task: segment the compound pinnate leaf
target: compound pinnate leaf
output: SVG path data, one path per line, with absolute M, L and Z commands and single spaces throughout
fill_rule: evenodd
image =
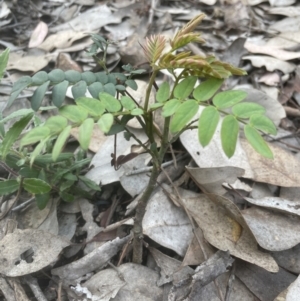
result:
M 76 105 L 65 105 L 60 108 L 59 111 L 60 114 L 65 117 L 71 121 L 75 123 L 82 123 L 88 116 L 88 112 L 83 108 Z
M 49 78 L 48 74 L 44 71 L 40 71 L 38 72 L 34 75 L 32 77 L 32 85 L 38 86 L 43 84 L 44 83 L 49 80 Z
M 258 104 L 250 102 L 243 102 L 232 107 L 232 110 L 233 114 L 240 118 L 246 119 L 251 117 L 251 115 L 258 114 L 264 114 L 266 110 L 265 109 L 264 107 Z
M 211 78 L 203 82 L 194 90 L 193 95 L 196 100 L 201 101 L 206 101 L 213 97 L 213 96 L 218 90 L 222 85 L 224 80 L 223 79 Z
M 50 136 L 50 129 L 46 127 L 40 126 L 42 127 L 37 127 L 29 131 L 21 140 L 21 146 L 27 145 L 39 142 L 49 136 Z
M 218 110 L 214 107 L 210 106 L 205 108 L 202 112 L 198 122 L 198 135 L 199 141 L 203 147 L 207 146 L 211 140 L 216 130 L 219 120 L 219 114 Z
M 61 132 L 68 124 L 68 122 L 66 118 L 62 116 L 52 116 L 45 122 L 45 126 L 49 128 L 51 134 L 56 134 Z
M 136 104 L 135 103 L 130 97 L 126 96 L 122 96 L 120 100 L 121 103 L 123 107 L 127 110 L 134 110 L 132 109 L 136 108 Z
M 6 48 L 0 55 L 0 80 L 3 77 L 4 73 L 5 70 L 8 62 L 9 54 L 10 51 L 9 48 Z
M 81 79 L 81 73 L 77 71 L 73 70 L 69 70 L 65 72 L 65 79 L 70 82 L 74 84 L 80 81 Z
M 55 83 L 59 83 L 65 80 L 65 76 L 66 77 L 64 72 L 60 69 L 56 69 L 52 70 L 48 75 L 48 79 L 52 82 Z
M 87 150 L 89 146 L 92 135 L 94 125 L 94 121 L 92 118 L 88 118 L 83 122 L 79 128 L 79 140 L 78 138 L 81 147 L 83 150 Z
M 104 92 L 99 94 L 99 97 L 101 101 L 104 105 L 107 110 L 107 111 L 112 112 L 116 112 L 120 111 L 122 107 L 120 101 L 113 96 L 107 93 Z
M 81 79 L 85 82 L 86 82 L 87 85 L 89 85 L 95 82 L 97 79 L 96 75 L 93 72 L 89 71 L 85 71 L 87 72 L 83 72 L 81 75 Z
M 213 103 L 217 108 L 222 109 L 228 108 L 236 104 L 246 98 L 247 94 L 245 91 L 235 90 L 230 90 L 228 91 L 220 92 L 213 97 Z
M 155 110 L 159 108 L 164 106 L 164 103 L 154 103 L 149 106 L 149 107 L 151 110 Z
M 51 186 L 46 182 L 40 179 L 32 178 L 25 178 L 23 181 L 23 185 L 24 189 L 30 193 L 35 194 L 43 194 L 48 192 L 51 190 Z
M 97 99 L 85 97 L 80 97 L 75 100 L 76 104 L 81 107 L 85 109 L 91 116 L 95 116 L 95 117 L 99 116 L 99 117 L 105 112 L 105 108 L 103 103 L 102 103 Z
M 70 133 L 72 127 L 70 125 L 66 127 L 58 136 L 52 151 L 52 158 L 54 162 L 57 160 L 60 155 L 63 148 L 66 142 L 69 137 Z
M 87 85 L 86 82 L 82 81 L 77 82 L 72 88 L 71 90 L 72 92 L 72 96 L 73 94 L 74 99 L 81 97 L 84 97 L 87 89 Z
M 250 144 L 258 153 L 267 158 L 273 159 L 273 154 L 265 140 L 262 138 L 258 131 L 251 126 L 249 125 L 245 125 L 244 130 L 244 131 L 246 138 Z
M 162 83 L 158 90 L 156 94 L 156 99 L 159 103 L 163 103 L 168 100 L 170 93 L 170 86 L 168 82 L 163 82 L 165 83 Z
M 59 108 L 62 104 L 65 98 L 68 86 L 69 86 L 69 82 L 66 80 L 65 80 L 54 86 L 52 93 L 52 101 L 55 106 Z
M 5 181 L 1 181 L 0 184 L 0 196 L 1 196 L 15 192 L 19 188 L 20 184 L 17 180 L 7 180 Z
M 172 99 L 168 101 L 167 101 L 164 106 L 162 112 L 162 116 L 167 117 L 168 117 L 174 114 L 177 109 L 180 105 L 181 103 L 179 99 Z
M 98 98 L 99 94 L 99 93 L 104 92 L 104 88 L 102 83 L 98 82 L 96 82 L 94 83 L 89 86 L 88 85 L 88 90 L 92 96 L 93 97 L 96 99 Z
M 22 118 L 13 125 L 6 134 L 2 142 L 1 148 L 2 158 L 5 159 L 13 144 L 19 137 L 24 128 L 25 128 L 32 118 L 33 117 L 33 113 L 30 113 Z
M 108 133 L 113 124 L 114 118 L 112 114 L 108 113 L 103 115 L 102 115 L 98 121 L 98 125 L 101 130 L 105 133 Z
M 230 115 L 224 117 L 221 128 L 221 139 L 222 147 L 224 152 L 227 156 L 228 158 L 232 157 L 235 151 L 238 135 L 239 130 L 239 126 L 238 122 L 234 116 Z
M 184 102 L 177 108 L 173 117 L 170 124 L 170 128 L 171 132 L 175 133 L 178 132 L 184 128 L 197 112 L 199 107 L 196 101 L 194 100 L 188 100 Z
M 50 83 L 50 81 L 48 81 L 44 83 L 36 89 L 31 99 L 31 106 L 33 110 L 37 111 L 40 107 L 46 92 Z
M 277 132 L 276 127 L 272 120 L 265 116 L 266 115 L 259 115 L 261 114 L 255 115 L 257 114 L 250 116 L 250 125 L 257 129 L 269 134 L 276 135 Z
M 174 96 L 179 99 L 185 99 L 190 95 L 194 88 L 197 78 L 196 76 L 189 76 L 183 80 L 175 87 L 174 92 Z

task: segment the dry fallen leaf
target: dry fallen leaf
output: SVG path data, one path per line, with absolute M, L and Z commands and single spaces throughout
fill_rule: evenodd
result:
M 32 35 L 31 35 L 28 47 L 31 48 L 38 47 L 44 40 L 47 35 L 48 31 L 48 27 L 47 24 L 42 21 L 40 21 L 32 33 Z
M 0 252 L 0 272 L 9 277 L 17 277 L 33 273 L 39 271 L 50 264 L 54 262 L 58 259 L 58 256 L 62 249 L 70 245 L 70 242 L 67 240 L 44 231 L 31 229 L 21 230 L 19 229 L 14 232 L 6 235 L 1 241 Z M 24 260 L 25 251 L 28 257 Z
M 293 72 L 295 70 L 296 66 L 295 64 L 282 61 L 282 60 L 274 58 L 267 56 L 251 55 L 249 56 L 244 56 L 243 59 L 246 60 L 250 60 L 253 66 L 258 67 L 266 67 L 267 70 L 271 72 L 278 70 L 282 71 L 284 74 Z

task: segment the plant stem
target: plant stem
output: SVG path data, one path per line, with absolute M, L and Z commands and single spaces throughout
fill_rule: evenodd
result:
M 151 174 L 147 187 L 137 205 L 133 230 L 134 237 L 133 244 L 133 262 L 135 263 L 142 264 L 143 248 L 143 232 L 142 223 L 147 203 L 156 185 L 157 179 L 159 175 L 160 169 L 159 171 L 159 166 L 156 165 L 158 164 L 154 164 L 152 169 Z

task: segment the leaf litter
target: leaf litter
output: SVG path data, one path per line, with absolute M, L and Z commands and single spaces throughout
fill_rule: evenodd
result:
M 246 101 L 255 102 L 265 107 L 267 116 L 279 127 L 289 122 L 292 126 L 281 135 L 266 137 L 275 156 L 274 161 L 260 157 L 240 136 L 235 155 L 230 159 L 220 152 L 220 128 L 216 131 L 213 142 L 204 148 L 199 145 L 197 130 L 185 131 L 180 138 L 182 146 L 178 151 L 187 153 L 187 158 L 181 162 L 178 156 L 178 169 L 170 157 L 165 160 L 172 164 L 163 168 L 175 183 L 171 183 L 162 171 L 159 184 L 149 201 L 143 222 L 145 241 L 149 246 L 144 266 L 130 263 L 131 217 L 139 196 L 146 186 L 149 175 L 149 156 L 138 149 L 133 139 L 127 141 L 121 133 L 117 135 L 116 157 L 125 156 L 137 152 L 138 156 L 123 164 L 117 170 L 110 164 L 115 142 L 112 136 L 95 133 L 90 149 L 91 165 L 86 177 L 101 185 L 102 190 L 92 203 L 80 198 L 71 204 L 52 199 L 43 210 L 39 210 L 34 202 L 14 208 L 12 212 L 14 220 L 8 215 L 2 219 L 0 269 L 2 275 L 0 289 L 5 299 L 14 301 L 13 293 L 33 297 L 36 287 L 43 295 L 35 295 L 38 300 L 55 300 L 64 296 L 65 300 L 164 300 L 163 295 L 168 296 L 168 300 L 220 300 L 266 300 L 297 300 L 299 293 L 300 260 L 299 255 L 299 208 L 300 165 L 297 153 L 299 149 L 299 97 L 298 76 L 300 7 L 297 1 L 282 0 L 272 1 L 249 0 L 245 2 L 208 0 L 199 1 L 195 4 L 179 2 L 166 2 L 161 6 L 153 0 L 150 5 L 136 1 L 121 1 L 98 3 L 94 1 L 39 1 L 28 7 L 4 0 L 0 8 L 1 45 L 10 45 L 11 51 L 6 76 L 0 86 L 5 91 L 5 84 L 11 85 L 11 80 L 27 74 L 32 74 L 56 65 L 65 70 L 94 70 L 95 64 L 84 52 L 92 42 L 88 34 L 99 32 L 116 41 L 108 54 L 109 70 L 117 69 L 119 63 L 138 66 L 146 61 L 139 45 L 149 33 L 158 32 L 171 37 L 177 29 L 203 10 L 208 16 L 199 29 L 209 42 L 206 46 L 192 50 L 223 57 L 227 62 L 244 67 L 249 75 L 241 79 L 231 79 L 224 84 L 248 93 Z M 132 119 L 132 130 L 143 143 L 148 143 L 147 138 Z M 4 199 L 1 212 L 13 203 L 13 199 Z M 217 272 L 218 262 L 222 262 L 226 268 Z M 25 281 L 12 285 L 11 277 Z M 43 276 L 42 271 L 47 271 L 54 282 Z M 160 83 L 172 79 L 162 74 Z M 24 291 L 25 282 L 29 285 L 33 292 Z M 4 92 L 0 99 L 5 104 L 7 97 Z M 160 115 L 155 123 L 160 128 Z M 294 138 L 293 144 L 288 143 L 290 136 Z M 32 197 L 24 193 L 23 200 Z M 20 98 L 19 107 L 25 106 Z M 73 131 L 74 140 L 79 132 Z M 143 101 L 143 94 L 137 98 Z

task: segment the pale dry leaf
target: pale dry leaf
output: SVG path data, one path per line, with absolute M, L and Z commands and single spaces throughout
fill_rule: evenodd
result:
M 207 5 L 212 5 L 216 4 L 217 0 L 201 0 L 198 2 L 203 3 Z
M 300 15 L 300 7 L 298 6 L 287 6 L 285 7 L 271 7 L 268 11 L 269 14 L 273 14 L 284 15 L 288 17 L 296 17 Z
M 114 136 L 107 136 L 106 141 L 101 142 L 101 146 L 96 154 L 93 158 L 91 162 L 92 167 L 85 176 L 92 180 L 98 184 L 101 182 L 102 186 L 113 182 L 119 181 L 121 176 L 125 173 L 124 168 L 122 167 L 116 171 L 111 164 L 111 155 L 114 151 Z M 124 137 L 123 132 L 117 134 L 117 138 L 116 157 L 122 155 L 126 155 L 131 153 L 132 144 L 136 144 L 136 142 L 132 137 L 128 142 Z M 132 128 L 131 131 L 138 139 L 144 143 L 148 140 L 148 138 L 142 129 L 136 129 Z
M 163 293 L 163 289 L 158 287 L 156 283 L 159 277 L 158 273 L 147 267 L 142 265 L 131 263 L 127 263 L 120 266 L 116 269 L 106 269 L 95 274 L 87 281 L 82 285 L 89 290 L 94 297 L 94 300 L 104 301 L 108 300 L 121 301 L 126 301 L 141 300 L 145 301 L 162 300 Z M 123 276 L 123 279 L 119 276 Z
M 31 229 L 27 229 L 25 230 L 17 230 L 13 233 L 8 234 L 1 240 L 0 255 L 0 272 L 5 275 L 11 277 L 16 277 L 26 275 L 40 270 L 57 260 L 58 256 L 62 249 L 70 245 L 69 241 L 44 231 Z M 32 262 L 24 260 L 22 256 L 26 251 L 30 253 L 28 255 L 32 257 Z
M 296 66 L 295 64 L 286 62 L 279 59 L 267 56 L 257 55 L 251 55 L 249 56 L 244 56 L 243 59 L 246 60 L 250 60 L 253 66 L 257 67 L 259 68 L 264 66 L 268 71 L 272 72 L 276 70 L 281 70 L 284 74 L 293 72 L 295 70 Z
M 279 6 L 277 7 L 288 6 L 294 4 L 296 0 L 269 0 L 270 5 L 273 6 Z
M 280 77 L 278 73 L 266 73 L 259 78 L 258 82 L 261 82 L 269 86 L 277 86 L 281 81 Z
M 37 47 L 46 51 L 51 51 L 56 48 L 57 49 L 62 49 L 70 47 L 75 41 L 80 40 L 90 35 L 89 34 L 88 32 L 79 32 L 81 31 L 76 32 L 72 30 L 67 30 L 51 35 Z
M 119 252 L 122 248 L 131 238 L 130 236 L 127 236 L 123 238 L 117 238 L 112 241 L 107 242 L 83 257 L 77 260 L 63 266 L 56 268 L 52 269 L 51 274 L 58 276 L 62 279 L 67 280 L 75 280 L 84 275 L 104 267 L 111 258 Z
M 300 241 L 300 220 L 298 216 L 293 216 L 278 212 L 268 210 L 264 208 L 260 207 L 252 207 L 242 211 L 243 216 L 250 228 L 260 246 L 265 249 L 271 251 L 280 251 L 289 249 L 297 245 Z
M 242 177 L 245 171 L 242 169 L 230 166 L 226 167 L 222 167 L 216 168 L 211 167 L 209 168 L 200 168 L 186 167 L 187 171 L 194 181 L 201 189 L 208 193 L 213 193 L 221 195 L 225 194 L 227 190 L 221 185 L 224 183 L 232 183 L 236 181 L 237 177 Z
M 215 247 L 221 250 L 225 251 L 229 250 L 230 254 L 261 267 L 271 272 L 278 272 L 278 266 L 272 257 L 268 254 L 258 250 L 256 241 L 235 204 L 223 197 L 210 194 L 210 199 L 207 195 L 199 194 L 181 189 L 179 191 L 182 197 L 184 203 L 190 214 L 202 230 L 206 240 Z
M 4 0 L 1 4 L 0 11 L 0 19 L 4 19 L 8 17 L 7 16 L 11 13 L 11 11 L 7 5 L 5 1 Z
M 300 31 L 286 31 L 288 32 L 283 32 L 268 40 L 265 45 L 280 49 L 291 49 L 299 47 L 300 43 Z
M 112 14 L 111 10 L 109 9 L 107 5 L 99 5 L 87 10 L 71 20 L 65 23 L 56 26 L 50 29 L 54 32 L 61 32 L 65 30 L 70 30 L 70 27 L 75 32 L 85 31 L 86 32 L 90 32 L 99 30 L 102 27 L 108 24 L 114 24 L 122 22 L 122 18 L 116 14 Z
M 241 139 L 241 143 L 244 150 L 246 154 L 253 173 L 252 179 L 259 182 L 262 182 L 284 187 L 300 187 L 300 160 L 295 157 L 294 155 L 278 146 L 272 144 L 268 144 L 274 156 L 274 160 L 265 158 L 258 154 L 249 144 L 246 140 Z
M 268 32 L 275 33 L 273 32 L 278 32 L 282 33 L 283 32 L 295 32 L 300 30 L 300 17 L 299 15 L 295 17 L 288 17 L 273 24 L 269 26 L 268 31 Z
M 56 55 L 52 54 L 31 56 L 29 55 L 12 52 L 9 56 L 9 59 L 6 70 L 11 70 L 15 69 L 21 71 L 29 71 L 34 73 L 46 67 L 48 64 Z
M 143 221 L 143 233 L 161 245 L 175 251 L 175 252 L 183 257 L 192 239 L 193 234 L 190 222 L 186 214 L 182 208 L 175 206 L 171 200 L 169 200 L 164 191 L 159 187 L 151 197 L 147 204 L 146 211 Z
M 47 24 L 42 21 L 41 20 L 33 31 L 31 35 L 28 47 L 31 48 L 38 47 L 44 40 L 48 33 L 48 28 Z
M 284 61 L 296 59 L 300 57 L 300 52 L 296 52 L 286 51 L 281 49 L 275 48 L 269 45 L 258 45 L 247 41 L 244 45 L 244 46 L 249 52 L 253 53 L 257 53 L 266 54 L 273 57 Z
M 182 268 L 182 262 L 174 258 L 168 256 L 164 254 L 158 250 L 154 248 L 149 248 L 150 251 L 157 265 L 160 269 L 160 274 L 161 276 L 157 283 L 158 286 L 161 286 L 167 283 L 169 283 L 173 281 L 177 282 L 179 280 L 185 279 L 189 277 L 194 274 L 194 270 L 191 268 L 186 266 Z
M 286 301 L 298 301 L 299 297 L 300 287 L 300 276 L 298 276 L 296 280 L 289 286 L 287 290 Z
M 300 216 L 300 201 L 298 200 L 291 200 L 279 197 L 267 197 L 256 199 L 245 197 L 246 200 L 252 204 L 256 205 L 257 206 L 263 207 L 290 214 L 294 214 Z

